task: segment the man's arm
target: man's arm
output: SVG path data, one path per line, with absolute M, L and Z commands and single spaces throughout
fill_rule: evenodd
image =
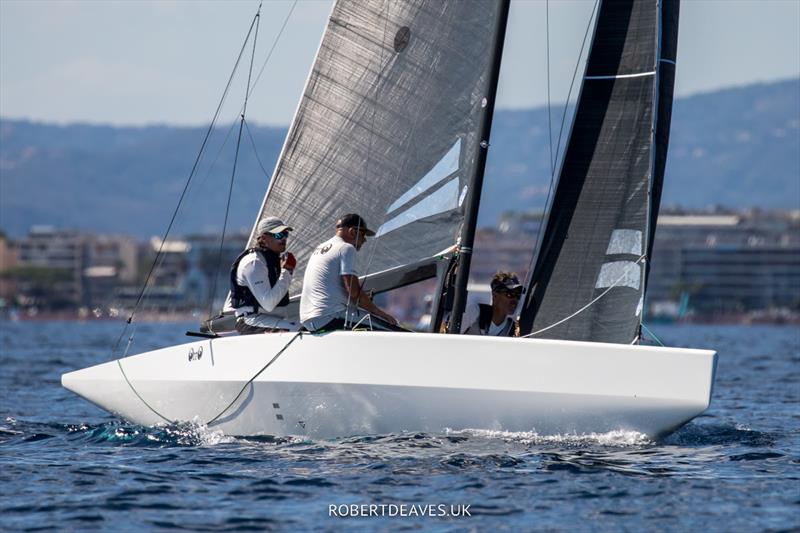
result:
M 253 261 L 244 266 L 242 273 L 247 285 L 259 303 L 260 307 L 267 312 L 272 312 L 287 292 L 292 279 L 292 273 L 286 269 L 282 270 L 280 275 L 274 286 L 270 286 L 267 268 L 265 264 L 261 261 Z
M 357 276 L 350 274 L 344 274 L 341 277 L 345 290 L 349 295 L 350 301 L 354 302 L 361 308 L 365 310 L 369 313 L 378 317 L 394 325 L 398 324 L 396 319 L 376 306 L 365 292 L 361 288 L 360 283 Z

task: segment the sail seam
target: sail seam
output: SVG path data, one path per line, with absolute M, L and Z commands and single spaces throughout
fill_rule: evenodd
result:
M 633 78 L 651 76 L 655 75 L 655 70 L 653 71 L 645 72 L 641 73 L 629 74 L 616 75 L 600 76 L 587 76 L 583 79 L 588 80 L 611 79 L 629 78 Z

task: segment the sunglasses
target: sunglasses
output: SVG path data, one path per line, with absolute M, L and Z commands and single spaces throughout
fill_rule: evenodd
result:
M 287 238 L 290 232 L 286 231 L 282 231 L 284 232 L 276 233 L 271 233 L 271 235 L 274 239 L 278 240 L 282 240 Z
M 497 293 L 502 294 L 505 296 L 509 298 L 513 298 L 518 299 L 520 298 L 522 294 L 522 290 L 520 289 L 516 289 L 518 290 L 502 290 L 496 291 Z

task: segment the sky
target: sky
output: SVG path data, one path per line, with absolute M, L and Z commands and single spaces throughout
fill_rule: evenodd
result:
M 0 117 L 59 123 L 79 122 L 120 125 L 170 124 L 175 125 L 201 125 L 210 121 L 258 5 L 258 1 L 120 0 L 0 0 Z M 681 9 L 676 93 L 678 97 L 757 82 L 800 77 L 800 0 L 683 0 Z M 550 92 L 553 103 L 565 100 L 594 1 L 586 0 L 514 0 L 512 4 L 497 103 L 499 109 L 536 107 L 547 104 L 547 20 L 550 34 Z M 253 90 L 248 107 L 248 119 L 261 124 L 284 125 L 291 121 L 332 5 L 326 0 L 266 0 L 263 5 L 254 70 L 257 75 L 274 43 L 274 51 Z M 229 100 L 237 103 L 224 111 L 223 119 L 234 120 L 243 99 L 246 68 L 241 68 Z M 285 20 L 285 31 L 276 39 Z

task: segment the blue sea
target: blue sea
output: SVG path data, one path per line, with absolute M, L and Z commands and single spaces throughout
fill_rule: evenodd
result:
M 115 322 L 0 322 L 0 530 L 120 531 L 163 530 L 216 531 L 313 530 L 379 530 L 640 531 L 797 531 L 800 521 L 800 328 L 783 326 L 651 326 L 667 345 L 717 349 L 720 357 L 711 409 L 663 441 L 654 442 L 634 433 L 548 436 L 476 430 L 441 434 L 394 434 L 321 441 L 298 438 L 234 438 L 193 425 L 153 428 L 132 425 L 107 414 L 60 387 L 61 373 L 108 360 L 123 325 Z M 194 324 L 141 324 L 136 332 L 140 350 L 191 340 L 181 335 Z

